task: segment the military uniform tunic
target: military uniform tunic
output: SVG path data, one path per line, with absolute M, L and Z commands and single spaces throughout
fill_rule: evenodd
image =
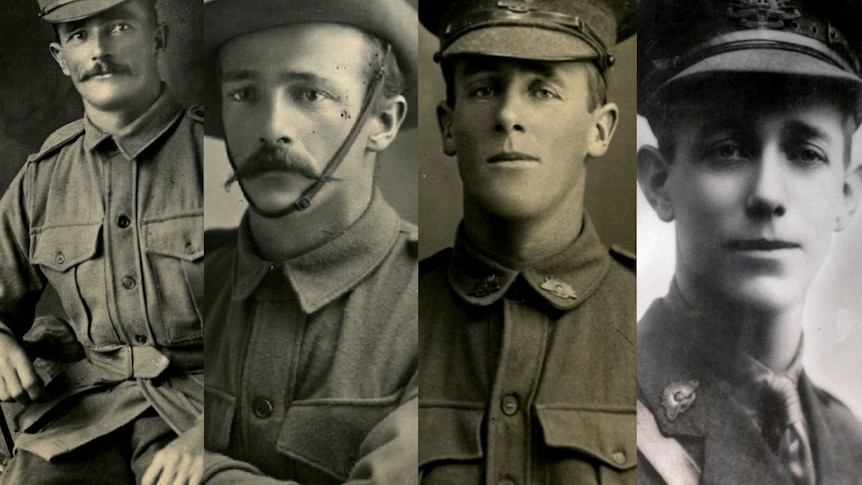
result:
M 579 236 L 565 249 L 524 268 L 510 269 L 486 256 L 467 239 L 461 227 L 453 250 L 444 251 L 422 262 L 420 282 L 420 472 L 423 485 L 498 484 L 505 485 L 619 483 L 635 483 L 635 280 L 633 270 L 611 258 L 598 238 L 588 217 Z
M 202 325 L 200 309 L 203 287 L 202 112 L 184 111 L 164 84 L 159 98 L 141 117 L 112 137 L 85 119 L 64 126 L 49 137 L 39 153 L 30 157 L 0 202 L 0 330 L 20 338 L 32 325 L 36 303 L 47 283 L 56 290 L 87 359 L 77 362 L 47 385 L 48 400 L 27 406 L 15 421 L 21 432 L 15 445 L 47 460 L 116 430 L 152 406 L 178 433 L 190 428 L 202 415 Z
M 257 257 L 246 221 L 236 230 L 208 233 L 206 263 L 207 277 L 205 322 L 207 362 L 206 393 L 206 484 L 254 483 L 292 483 L 309 484 L 362 483 L 403 484 L 416 483 L 416 352 L 417 235 L 415 226 L 403 222 L 377 192 L 365 213 L 348 230 L 309 252 L 277 264 Z
M 700 473 L 689 482 L 707 485 L 753 483 L 764 485 L 789 485 L 793 482 L 785 467 L 763 438 L 749 399 L 753 390 L 740 395 L 738 378 L 733 376 L 748 359 L 734 360 L 734 343 L 722 341 L 722 332 L 713 332 L 709 342 L 691 331 L 703 317 L 685 307 L 674 284 L 668 296 L 653 303 L 638 325 L 638 397 L 655 420 L 656 431 L 663 437 L 675 440 L 696 465 Z M 813 384 L 803 371 L 799 377 L 798 388 L 818 484 L 839 484 L 862 483 L 862 422 L 841 402 Z M 655 451 L 641 452 L 638 484 L 660 484 L 666 482 L 647 458 Z M 668 406 L 667 389 L 681 384 L 687 398 Z M 640 439 L 639 447 L 653 446 L 650 440 Z

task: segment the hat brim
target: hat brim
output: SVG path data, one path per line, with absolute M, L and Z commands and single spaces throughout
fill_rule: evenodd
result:
M 581 61 L 597 59 L 600 55 L 589 44 L 568 33 L 529 26 L 503 25 L 490 28 L 478 29 L 467 33 L 458 38 L 441 53 L 444 58 L 459 55 L 478 55 L 547 61 Z
M 224 138 L 224 128 L 221 117 L 221 92 L 217 77 L 218 53 L 224 43 L 239 36 L 274 28 L 306 23 L 333 23 L 352 26 L 387 42 L 392 46 L 405 82 L 405 96 L 408 106 L 406 117 L 402 125 L 404 129 L 417 126 L 418 119 L 418 17 L 415 9 L 402 0 L 317 0 L 313 2 L 305 0 L 257 0 L 253 2 L 232 0 L 208 0 L 204 6 L 204 47 L 205 73 L 204 94 L 206 110 L 205 133 L 209 136 Z
M 110 9 L 130 0 L 78 0 L 57 8 L 51 11 L 47 14 L 41 17 L 44 21 L 55 24 L 71 22 L 87 18 Z
M 770 74 L 806 77 L 813 79 L 819 78 L 862 87 L 862 78 L 835 65 L 803 53 L 786 50 L 768 49 L 747 49 L 726 52 L 706 58 L 684 69 L 660 85 L 655 94 L 659 96 L 671 86 L 689 80 L 700 79 L 713 74 Z

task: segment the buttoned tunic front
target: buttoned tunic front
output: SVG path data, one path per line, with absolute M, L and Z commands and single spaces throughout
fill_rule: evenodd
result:
M 268 483 L 336 484 L 343 483 L 407 484 L 416 482 L 416 375 L 417 235 L 415 227 L 402 221 L 377 192 L 365 213 L 349 229 L 309 252 L 278 264 L 257 257 L 246 220 L 238 230 L 207 233 L 207 277 L 205 318 L 207 366 L 206 389 L 206 482 L 211 484 Z
M 47 400 L 27 406 L 15 420 L 21 432 L 15 446 L 49 459 L 83 445 L 126 424 L 152 406 L 179 434 L 193 425 L 202 416 L 202 322 L 200 314 L 203 286 L 202 112 L 183 109 L 163 83 L 160 97 L 141 117 L 115 135 L 102 132 L 86 118 L 63 127 L 48 138 L 39 153 L 30 157 L 0 202 L 0 330 L 20 339 L 33 323 L 35 305 L 47 283 L 56 290 L 76 336 L 87 356 L 46 385 Z
M 420 470 L 423 485 L 496 484 L 505 485 L 619 483 L 635 483 L 636 448 L 635 423 L 635 281 L 632 269 L 611 258 L 598 238 L 588 217 L 581 233 L 566 249 L 521 269 L 510 269 L 486 256 L 467 239 L 461 227 L 454 247 L 422 262 L 420 281 Z

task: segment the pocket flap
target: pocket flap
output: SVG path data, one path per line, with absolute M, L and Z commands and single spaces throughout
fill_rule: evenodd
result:
M 148 252 L 190 261 L 196 260 L 204 256 L 204 243 L 203 216 L 199 214 L 191 214 L 167 219 L 148 221 L 144 226 L 146 233 L 146 240 Z
M 548 406 L 537 406 L 536 413 L 542 429 L 545 443 L 549 447 L 570 449 L 597 459 L 618 470 L 625 470 L 635 467 L 637 458 L 636 443 L 636 417 L 635 410 L 605 410 L 561 409 Z
M 449 407 L 438 405 L 424 407 L 420 401 L 419 416 L 419 466 L 421 467 L 436 461 L 445 461 L 456 460 L 461 461 L 482 459 L 483 454 L 481 443 L 481 427 L 484 415 L 484 407 Z
M 277 446 L 280 452 L 329 474 L 340 480 L 344 480 L 350 473 L 358 458 L 360 446 L 372 429 L 397 407 L 398 394 L 386 398 L 342 401 L 326 400 L 295 402 L 287 409 L 282 429 L 279 435 Z
M 31 235 L 31 263 L 47 267 L 57 271 L 64 272 L 82 262 L 93 258 L 98 250 L 101 227 L 101 223 L 46 227 Z
M 204 387 L 205 425 L 205 445 L 206 449 L 218 452 L 224 452 L 227 448 L 229 444 L 232 425 L 234 417 L 236 402 L 235 397 L 225 392 L 208 385 Z

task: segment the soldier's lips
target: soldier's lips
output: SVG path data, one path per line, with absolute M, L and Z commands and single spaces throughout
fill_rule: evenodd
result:
M 519 152 L 502 152 L 491 156 L 486 160 L 490 163 L 500 163 L 523 162 L 539 162 L 539 158 L 531 155 Z
M 800 244 L 789 241 L 773 239 L 759 238 L 754 239 L 742 239 L 730 240 L 724 245 L 729 249 L 735 251 L 743 251 L 762 252 L 777 251 L 791 249 L 797 249 L 801 248 Z

